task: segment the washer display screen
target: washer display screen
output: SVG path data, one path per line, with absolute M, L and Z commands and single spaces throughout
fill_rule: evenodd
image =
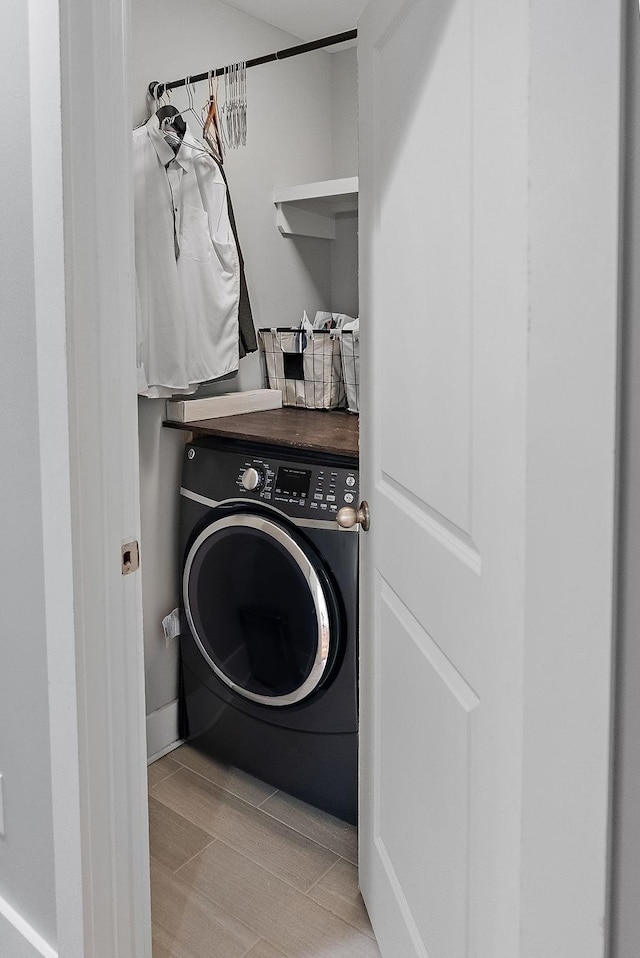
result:
M 282 467 L 277 471 L 275 492 L 279 494 L 297 496 L 304 496 L 308 495 L 312 472 L 307 470 L 300 470 Z

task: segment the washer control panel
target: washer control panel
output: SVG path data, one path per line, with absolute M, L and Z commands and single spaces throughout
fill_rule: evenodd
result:
M 335 515 L 342 506 L 352 504 L 357 496 L 357 470 L 317 466 L 313 464 L 247 458 L 240 464 L 236 486 L 244 493 L 250 493 L 258 499 L 272 504 L 289 514 L 305 514 L 319 518 Z
M 253 456 L 230 450 L 220 450 L 192 445 L 187 450 L 183 479 L 183 487 L 213 500 L 243 499 L 270 504 L 289 516 L 325 520 L 334 518 L 339 509 L 358 502 L 358 469 L 270 457 Z

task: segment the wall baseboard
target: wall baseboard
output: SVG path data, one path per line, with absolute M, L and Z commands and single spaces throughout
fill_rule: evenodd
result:
M 178 736 L 178 701 L 177 699 L 147 715 L 146 720 L 147 748 L 147 762 L 149 763 L 158 759 L 180 745 L 181 741 Z
M 14 958 L 58 958 L 58 952 L 46 942 L 18 912 L 4 899 L 0 896 L 0 954 L 10 956 Z

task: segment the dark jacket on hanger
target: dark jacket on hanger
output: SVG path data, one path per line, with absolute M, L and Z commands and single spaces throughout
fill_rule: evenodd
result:
M 229 221 L 235 238 L 240 269 L 240 293 L 238 314 L 239 336 L 239 357 L 241 358 L 248 353 L 255 352 L 258 347 L 256 334 L 245 274 L 244 261 L 239 241 L 230 192 L 227 179 L 223 168 L 217 157 L 212 154 L 223 178 L 227 189 L 227 201 Z

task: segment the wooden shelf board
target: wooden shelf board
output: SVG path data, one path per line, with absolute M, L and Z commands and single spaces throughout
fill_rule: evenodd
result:
M 192 433 L 195 438 L 206 436 L 218 436 L 270 445 L 275 445 L 341 455 L 354 460 L 358 460 L 359 444 L 359 416 L 343 411 L 319 411 L 288 407 L 279 409 L 260 411 L 240 415 L 187 423 L 164 422 L 164 426 Z

